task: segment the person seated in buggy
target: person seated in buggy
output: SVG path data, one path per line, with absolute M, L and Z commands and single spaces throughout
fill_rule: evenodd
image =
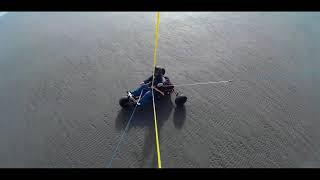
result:
M 151 103 L 152 101 L 152 89 L 155 89 L 154 94 L 156 98 L 160 98 L 161 96 L 165 95 L 166 85 L 169 85 L 170 82 L 168 78 L 164 76 L 165 72 L 165 69 L 160 67 L 156 67 L 154 73 L 154 85 L 155 86 L 151 87 L 152 86 L 152 82 L 153 76 L 151 76 L 142 82 L 140 83 L 140 87 L 139 87 L 133 91 L 128 91 L 128 97 L 135 102 L 137 106 L 144 106 Z M 141 94 L 140 101 L 138 102 L 140 94 Z
M 165 68 L 156 67 L 154 73 L 154 83 L 152 88 L 152 84 L 153 76 L 150 77 L 144 81 L 140 83 L 140 87 L 139 87 L 132 91 L 127 91 L 127 96 L 120 98 L 119 103 L 120 106 L 124 108 L 131 107 L 133 107 L 130 105 L 136 105 L 142 107 L 151 103 L 153 98 L 153 92 L 156 100 L 160 99 L 161 97 L 166 95 L 170 96 L 174 91 L 176 95 L 175 97 L 175 101 L 176 107 L 180 107 L 184 105 L 187 100 L 187 97 L 181 94 L 174 90 L 174 86 L 171 82 L 168 77 L 164 76 L 165 72 Z M 140 101 L 139 99 L 140 96 Z

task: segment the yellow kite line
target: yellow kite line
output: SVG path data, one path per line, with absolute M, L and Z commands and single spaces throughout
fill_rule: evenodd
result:
M 155 106 L 154 95 L 153 88 L 152 89 L 153 99 L 153 108 L 154 116 L 155 130 L 156 142 L 157 154 L 158 164 L 158 168 L 162 168 L 161 161 L 160 149 L 158 133 L 157 123 L 157 119 Z M 155 69 L 157 62 L 157 50 L 158 46 L 159 32 L 160 14 L 158 11 L 157 13 L 156 29 L 155 36 L 155 42 L 154 53 L 153 70 L 153 76 L 152 87 L 153 87 L 154 84 L 154 75 Z

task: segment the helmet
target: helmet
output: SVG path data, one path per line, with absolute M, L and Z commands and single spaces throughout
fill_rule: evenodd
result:
M 155 69 L 155 74 L 160 74 L 164 75 L 165 73 L 165 69 L 158 66 L 156 66 Z

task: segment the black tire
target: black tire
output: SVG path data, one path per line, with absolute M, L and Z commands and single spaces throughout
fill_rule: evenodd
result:
M 186 103 L 187 99 L 187 97 L 182 95 L 183 96 L 177 96 L 175 100 L 175 104 L 178 106 L 182 106 Z
M 124 97 L 119 100 L 119 105 L 124 108 L 128 107 L 129 105 L 129 99 L 126 97 Z

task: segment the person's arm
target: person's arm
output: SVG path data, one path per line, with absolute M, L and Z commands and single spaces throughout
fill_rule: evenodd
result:
M 142 82 L 145 84 L 146 84 L 152 81 L 153 77 L 154 76 L 151 76 Z

